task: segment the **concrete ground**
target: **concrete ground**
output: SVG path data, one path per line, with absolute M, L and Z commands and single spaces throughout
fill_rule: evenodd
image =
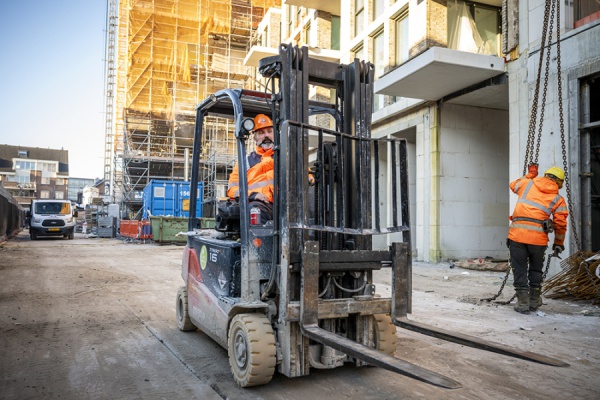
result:
M 520 315 L 509 306 L 477 302 L 497 292 L 504 274 L 451 268 L 446 264 L 413 263 L 413 320 L 554 357 L 571 364 L 566 368 L 551 367 L 478 350 L 398 329 L 397 357 L 445 375 L 462 383 L 462 389 L 446 390 L 377 368 L 357 368 L 349 365 L 333 370 L 313 370 L 309 376 L 291 379 L 276 373 L 271 384 L 243 390 L 234 383 L 229 370 L 227 352 L 200 331 L 185 333 L 178 331 L 175 320 L 175 296 L 182 281 L 180 275 L 182 247 L 129 243 L 115 239 L 91 239 L 79 234 L 72 241 L 52 238 L 30 241 L 26 230 L 17 237 L 0 245 L 0 399 L 181 399 L 374 399 L 597 399 L 600 392 L 600 309 L 587 303 L 547 299 L 538 314 Z M 376 275 L 378 293 L 388 293 L 389 272 L 383 271 Z M 508 286 L 501 300 L 513 294 Z

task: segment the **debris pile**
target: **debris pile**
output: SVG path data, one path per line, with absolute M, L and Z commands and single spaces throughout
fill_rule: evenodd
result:
M 546 297 L 551 298 L 574 298 L 580 300 L 591 300 L 595 304 L 600 304 L 600 253 L 580 251 L 561 261 L 561 272 L 557 274 L 545 282 L 543 291 Z

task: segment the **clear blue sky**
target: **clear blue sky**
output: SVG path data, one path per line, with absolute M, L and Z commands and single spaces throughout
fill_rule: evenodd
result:
M 0 144 L 16 145 L 69 150 L 69 176 L 74 177 L 89 178 L 104 177 L 104 71 L 106 0 L 0 0 Z

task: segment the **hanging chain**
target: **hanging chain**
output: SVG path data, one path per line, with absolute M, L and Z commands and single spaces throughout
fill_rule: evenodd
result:
M 568 171 L 567 153 L 566 146 L 564 124 L 563 110 L 562 87 L 561 69 L 560 36 L 560 2 L 558 2 L 557 11 L 557 26 L 556 24 L 557 38 L 556 46 L 557 52 L 557 74 L 559 110 L 559 114 L 561 138 L 563 164 L 563 168 L 565 173 L 565 179 L 564 179 L 567 196 L 567 203 L 570 219 L 572 233 L 575 240 L 577 250 L 579 251 L 581 247 L 574 215 L 573 211 L 571 191 L 570 188 L 570 179 Z
M 537 141 L 535 149 L 535 155 L 532 161 L 537 164 L 538 160 L 539 150 L 541 142 L 542 131 L 545 113 L 545 109 L 547 96 L 549 73 L 551 57 L 551 43 L 553 31 L 555 11 L 555 6 L 556 0 L 552 0 L 551 5 L 551 11 L 549 19 L 549 24 L 547 36 L 547 47 L 544 77 L 544 85 L 540 110 L 539 124 L 537 137 Z
M 505 275 L 502 283 L 498 293 L 491 297 L 487 298 L 480 299 L 479 301 L 483 301 L 490 302 L 496 300 L 501 294 L 506 284 L 511 271 L 512 271 L 512 265 L 510 260 L 510 256 L 509 254 L 508 265 L 509 267 Z M 549 270 L 550 264 L 552 257 L 557 257 L 552 253 L 548 256 L 548 260 L 546 264 L 545 269 L 542 276 L 542 282 L 544 282 Z M 509 304 L 516 298 L 516 292 L 509 300 L 505 301 L 495 301 L 496 304 L 505 305 Z
M 533 160 L 535 135 L 537 118 L 537 113 L 541 75 L 544 53 L 546 45 L 546 41 L 548 26 L 550 11 L 550 1 L 545 2 L 544 20 L 542 33 L 539 64 L 532 106 L 532 110 L 529 123 L 528 136 L 523 171 L 523 175 L 526 175 L 528 165 L 533 162 L 537 163 L 537 154 L 535 159 Z

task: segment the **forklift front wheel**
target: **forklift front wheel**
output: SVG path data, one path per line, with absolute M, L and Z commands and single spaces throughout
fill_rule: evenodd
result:
M 177 323 L 178 327 L 181 331 L 194 331 L 198 328 L 191 322 L 188 310 L 188 299 L 187 288 L 182 286 L 179 289 L 177 294 L 176 303 Z
M 397 342 L 396 327 L 393 323 L 389 314 L 373 314 L 375 333 L 375 345 L 376 349 L 382 352 L 393 356 L 396 350 Z
M 267 384 L 272 378 L 276 364 L 276 350 L 275 339 L 272 327 L 268 319 L 262 314 L 254 313 L 252 314 L 238 314 L 231 321 L 228 337 L 228 350 L 230 367 L 235 381 L 240 387 L 247 387 Z

